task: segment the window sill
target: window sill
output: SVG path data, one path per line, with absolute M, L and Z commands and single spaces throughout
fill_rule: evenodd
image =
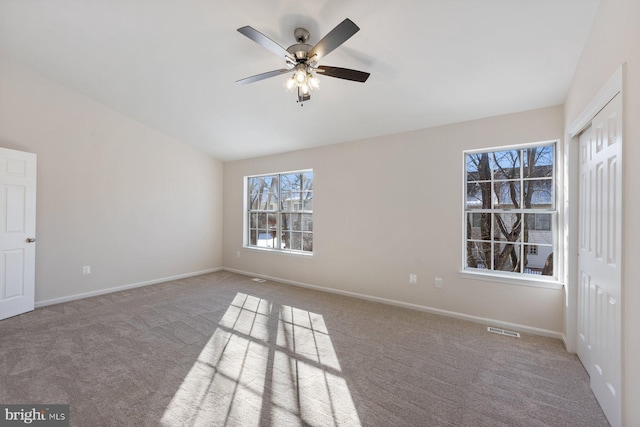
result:
M 243 246 L 243 250 L 245 250 L 271 254 L 282 255 L 307 258 L 313 257 L 313 252 L 307 252 L 289 251 L 277 249 L 256 247 L 252 246 Z
M 530 277 L 517 277 L 507 274 L 502 274 L 494 272 L 488 273 L 477 271 L 461 270 L 460 273 L 461 278 L 488 281 L 498 283 L 503 283 L 517 285 L 529 286 L 543 288 L 554 289 L 558 290 L 563 288 L 564 284 L 554 279 L 548 279 L 538 278 L 534 276 Z

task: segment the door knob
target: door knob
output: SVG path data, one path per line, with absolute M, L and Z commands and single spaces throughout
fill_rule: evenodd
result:
M 26 241 L 28 243 L 32 243 L 36 242 L 36 239 L 34 238 L 27 238 Z

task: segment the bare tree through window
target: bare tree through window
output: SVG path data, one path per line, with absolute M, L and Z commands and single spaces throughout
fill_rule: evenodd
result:
M 465 211 L 466 221 L 466 268 L 554 276 L 554 270 L 548 267 L 553 258 L 555 241 L 555 180 L 554 166 L 555 160 L 555 144 L 501 150 L 465 153 L 466 177 Z M 535 251 L 530 249 L 535 246 Z
M 248 246 L 252 246 L 290 251 L 313 252 L 313 170 L 247 177 L 247 189 L 249 237 Z

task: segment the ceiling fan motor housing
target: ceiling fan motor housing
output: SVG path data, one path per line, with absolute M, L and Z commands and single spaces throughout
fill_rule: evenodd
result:
M 304 62 L 308 59 L 307 56 L 308 52 L 314 47 L 305 43 L 309 38 L 309 33 L 306 29 L 302 28 L 295 28 L 294 35 L 297 43 L 288 47 L 287 50 L 294 57 L 298 63 Z
M 298 63 L 303 62 L 307 60 L 307 54 L 312 48 L 312 46 L 307 44 L 302 43 L 298 43 L 291 46 L 287 48 L 287 52 L 293 55 Z

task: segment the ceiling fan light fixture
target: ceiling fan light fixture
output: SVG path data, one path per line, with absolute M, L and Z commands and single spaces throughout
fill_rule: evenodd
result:
M 297 86 L 297 82 L 295 78 L 295 76 L 293 76 L 289 78 L 286 83 L 286 87 L 288 90 L 292 90 Z
M 315 75 L 309 74 L 308 81 L 310 87 L 314 90 L 318 90 L 320 86 L 320 82 L 318 78 Z
M 299 85 L 307 82 L 307 77 L 309 73 L 306 66 L 303 64 L 299 64 L 296 66 L 296 70 L 293 74 L 294 79 L 295 78 Z
M 297 89 L 299 93 L 308 96 L 312 90 L 316 90 L 319 89 L 320 85 L 319 79 L 313 74 L 309 67 L 308 67 L 303 64 L 298 64 L 294 73 L 291 77 L 287 79 L 286 88 L 289 90 Z
M 299 68 L 295 73 L 294 75 L 296 80 L 298 83 L 299 84 L 304 84 L 307 80 L 307 73 L 305 69 Z

